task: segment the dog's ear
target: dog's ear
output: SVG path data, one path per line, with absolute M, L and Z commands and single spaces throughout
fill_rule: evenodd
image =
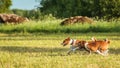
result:
M 92 41 L 96 41 L 96 38 L 94 37 L 91 38 Z
M 87 42 L 83 40 L 82 43 L 83 44 L 85 44 Z
M 108 41 L 107 37 L 105 40 L 106 41 Z
M 108 44 L 110 44 L 110 41 L 107 41 Z
M 105 41 L 109 44 L 110 42 L 106 37 Z

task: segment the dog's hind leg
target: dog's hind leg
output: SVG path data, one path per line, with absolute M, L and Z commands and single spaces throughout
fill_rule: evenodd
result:
M 87 48 L 84 48 L 84 50 L 88 52 L 90 54 L 91 54 L 91 50 Z
M 89 52 L 89 55 L 91 55 L 91 49 Z
M 91 54 L 91 50 L 86 50 L 89 54 L 90 56 Z

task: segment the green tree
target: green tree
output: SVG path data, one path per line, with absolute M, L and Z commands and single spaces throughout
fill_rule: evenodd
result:
M 77 15 L 88 16 L 92 16 L 92 13 L 94 2 L 93 0 L 42 0 L 41 3 L 42 7 L 40 8 L 43 13 L 48 14 L 50 13 L 54 15 L 52 16 L 61 17 L 68 17 Z
M 78 15 L 87 16 L 94 17 L 98 16 L 100 18 L 104 18 L 102 17 L 109 19 L 113 17 L 120 17 L 120 13 L 119 10 L 120 12 L 119 6 L 120 8 L 120 0 L 41 0 L 41 1 L 40 3 L 42 7 L 40 7 L 41 12 L 45 14 L 52 14 L 53 16 L 60 17 L 68 17 Z
M 120 6 L 120 0 L 107 0 L 104 2 L 105 1 L 101 1 L 101 8 L 102 6 L 101 11 L 102 9 L 101 13 L 102 11 L 102 16 L 106 16 L 104 17 L 109 20 L 110 19 L 114 17 L 115 18 L 120 17 L 120 8 L 119 10 Z
M 9 9 L 12 4 L 11 0 L 0 0 L 0 13 L 3 13 L 9 11 Z

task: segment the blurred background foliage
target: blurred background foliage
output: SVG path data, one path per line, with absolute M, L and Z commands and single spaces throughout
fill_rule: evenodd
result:
M 14 13 L 21 16 L 28 17 L 29 19 L 38 20 L 42 20 L 47 18 L 48 17 L 53 18 L 54 20 L 54 16 L 56 18 L 64 18 L 74 16 L 84 16 L 93 17 L 99 19 L 103 19 L 107 20 L 116 19 L 120 17 L 120 8 L 119 10 L 120 4 L 120 0 L 36 0 L 34 1 L 41 3 L 35 7 L 37 8 L 31 9 L 33 10 L 28 10 L 14 9 L 10 9 L 11 4 L 12 6 L 12 1 L 10 0 L 0 0 L 0 7 L 1 5 L 0 10 L 1 8 L 0 13 Z

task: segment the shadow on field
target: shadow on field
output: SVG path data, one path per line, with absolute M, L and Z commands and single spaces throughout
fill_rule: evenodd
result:
M 67 48 L 51 48 L 53 47 L 49 48 L 45 47 L 46 48 L 42 47 L 27 47 L 13 46 L 0 46 L 0 51 L 10 52 L 17 53 L 28 53 L 26 52 L 33 53 L 40 53 L 45 54 L 46 52 L 48 56 L 66 56 L 67 52 L 69 49 Z M 109 50 L 109 54 L 113 54 L 116 55 L 120 54 L 120 48 L 114 49 L 116 48 L 110 48 Z
M 27 47 L 13 46 L 0 46 L 0 51 L 4 51 L 13 52 L 17 52 L 21 53 L 28 52 L 37 52 L 35 53 L 42 52 L 47 52 L 45 53 L 50 52 L 52 53 L 53 52 L 65 52 L 69 49 L 65 48 L 54 48 L 50 47 L 52 48 L 49 48 L 45 47 L 47 48 L 39 47 Z
M 110 48 L 109 51 L 110 54 L 116 54 L 114 55 L 120 54 L 120 48 L 115 48 L 117 49 L 113 48 Z

